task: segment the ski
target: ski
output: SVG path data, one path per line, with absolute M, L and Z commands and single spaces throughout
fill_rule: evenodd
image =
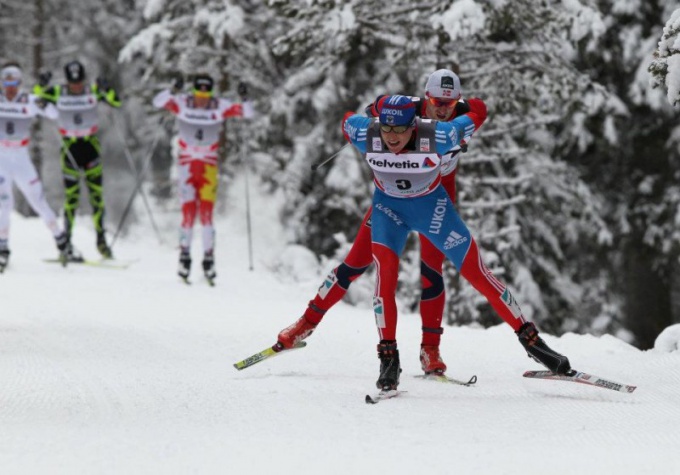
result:
M 619 383 L 597 376 L 583 372 L 572 370 L 568 373 L 564 375 L 557 374 L 545 370 L 541 371 L 526 371 L 522 376 L 528 378 L 567 381 L 600 387 L 624 393 L 633 393 L 637 387 Z
M 137 260 L 126 261 L 122 261 L 106 259 L 100 260 L 91 260 L 85 259 L 81 261 L 69 261 L 65 262 L 59 258 L 50 258 L 42 260 L 48 263 L 58 263 L 65 267 L 69 265 L 81 265 L 113 269 L 126 269 Z
M 264 360 L 278 355 L 282 353 L 286 353 L 293 350 L 303 348 L 306 346 L 306 342 L 302 341 L 295 344 L 292 348 L 288 349 L 285 348 L 278 342 L 274 345 L 241 361 L 238 362 L 233 365 L 239 371 L 254 365 Z
M 445 383 L 455 384 L 468 387 L 474 385 L 477 381 L 477 376 L 473 375 L 468 381 L 460 380 L 447 376 L 443 374 L 435 374 L 434 373 L 430 374 L 417 375 L 414 377 L 421 379 Z
M 407 391 L 393 390 L 381 390 L 379 393 L 373 396 L 369 395 L 365 395 L 365 402 L 368 404 L 376 404 L 382 400 L 390 399 L 398 396 Z

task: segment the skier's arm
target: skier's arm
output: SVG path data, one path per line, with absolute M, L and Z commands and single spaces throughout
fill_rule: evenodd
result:
M 237 91 L 241 99 L 241 104 L 234 104 L 227 100 L 223 99 L 220 100 L 224 118 L 231 117 L 237 117 L 250 118 L 254 117 L 255 113 L 254 107 L 252 102 L 248 100 L 248 85 L 242 81 L 237 85 Z
M 59 114 L 57 108 L 50 102 L 43 98 L 39 97 L 35 95 L 29 95 L 30 104 L 33 111 L 34 115 L 42 116 L 52 120 L 56 120 Z
M 121 106 L 121 102 L 116 92 L 113 88 L 108 85 L 108 81 L 106 79 L 99 77 L 101 78 L 97 78 L 96 83 L 92 87 L 92 89 L 98 100 L 98 101 L 102 101 L 113 107 L 119 108 Z
M 170 89 L 165 89 L 157 94 L 152 101 L 153 106 L 157 108 L 163 108 L 169 111 L 175 115 L 179 113 L 179 106 L 177 100 L 177 96 L 171 93 Z
M 39 98 L 54 104 L 56 103 L 59 97 L 60 93 L 60 86 L 47 86 L 36 84 L 33 88 L 33 94 Z
M 464 115 L 447 122 L 437 122 L 435 132 L 437 138 L 436 143 L 437 153 L 443 158 L 452 149 L 460 144 L 462 139 L 471 136 L 475 129 L 475 123 L 470 117 Z
M 342 124 L 343 134 L 350 143 L 362 153 L 366 153 L 367 148 L 366 145 L 366 137 L 368 128 L 374 119 L 357 114 L 346 114 Z
M 458 104 L 462 104 L 467 105 L 467 111 L 464 112 L 464 115 L 468 116 L 475 124 L 475 131 L 483 124 L 486 119 L 488 114 L 486 105 L 482 99 L 478 98 L 470 98 L 465 100 L 466 101 Z M 459 116 L 463 114 L 457 114 Z
M 226 99 L 220 99 L 220 108 L 222 111 L 222 116 L 224 119 L 232 117 L 237 117 L 250 118 L 254 117 L 254 108 L 252 102 L 246 99 L 241 103 L 233 103 Z

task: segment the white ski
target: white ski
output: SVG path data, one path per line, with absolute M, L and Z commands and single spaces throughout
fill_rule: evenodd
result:
M 599 387 L 625 393 L 633 393 L 637 387 L 619 383 L 597 376 L 583 372 L 572 370 L 568 373 L 564 375 L 557 374 L 544 370 L 542 371 L 527 371 L 522 375 L 527 378 L 544 379 L 564 381 L 579 383 L 587 385 Z

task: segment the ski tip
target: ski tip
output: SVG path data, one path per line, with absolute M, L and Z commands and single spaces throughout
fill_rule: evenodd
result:
M 366 395 L 365 398 L 365 402 L 368 404 L 377 404 L 378 402 L 378 401 L 373 399 L 370 395 Z

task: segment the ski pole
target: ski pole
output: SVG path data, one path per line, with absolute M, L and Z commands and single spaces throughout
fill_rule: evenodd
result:
M 144 177 L 148 168 L 150 167 L 153 156 L 153 153 L 159 140 L 161 134 L 157 132 L 153 142 L 146 157 L 141 170 L 139 174 L 133 191 L 124 210 L 109 248 L 112 249 L 122 229 L 124 223 L 130 211 L 136 195 L 143 183 Z M 165 118 L 165 116 L 161 116 L 158 128 L 161 128 Z
M 245 174 L 246 212 L 247 235 L 248 241 L 249 271 L 254 271 L 253 260 L 252 234 L 251 225 L 250 199 L 249 184 L 249 173 L 247 144 L 245 135 L 245 118 L 243 123 L 240 128 L 241 130 L 241 147 L 243 156 L 242 159 L 244 164 Z
M 331 161 L 342 152 L 343 148 L 344 149 L 351 144 L 347 143 L 342 147 L 335 153 L 329 157 L 320 162 L 315 163 L 311 165 L 312 172 L 313 171 L 315 171 L 325 165 Z
M 123 150 L 129 165 L 134 175 L 138 175 L 138 173 L 129 149 L 126 144 L 121 128 L 118 122 L 117 115 L 113 114 L 114 127 L 116 130 L 120 140 L 123 146 Z M 163 244 L 164 241 L 153 216 L 153 213 L 150 207 L 147 196 L 143 188 L 140 188 L 140 192 L 145 207 L 155 233 L 160 243 Z

